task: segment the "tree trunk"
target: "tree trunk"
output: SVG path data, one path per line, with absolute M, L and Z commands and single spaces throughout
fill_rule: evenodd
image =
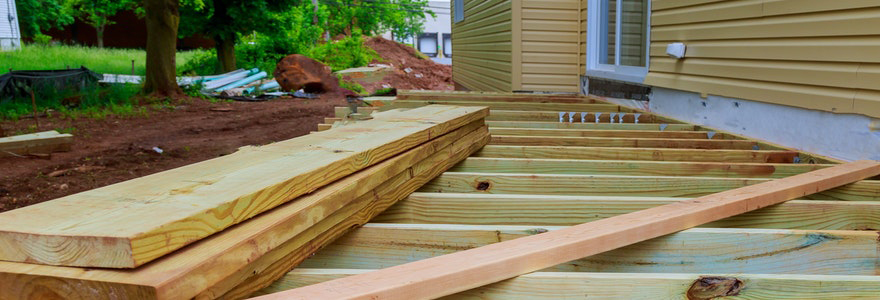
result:
M 103 36 L 104 38 L 104 33 L 105 25 L 101 25 L 101 26 L 96 27 L 96 31 L 97 43 L 98 48 L 103 48 L 104 46 L 104 41 Z
M 235 43 L 235 35 L 233 34 L 228 36 L 215 36 L 215 46 L 219 63 L 220 69 L 220 73 L 224 73 L 236 70 Z
M 175 59 L 178 27 L 180 19 L 179 8 L 179 0 L 145 0 L 144 4 L 147 29 L 146 66 L 146 77 L 143 89 L 145 93 L 158 97 L 169 97 L 176 96 L 182 93 L 176 81 L 176 63 Z

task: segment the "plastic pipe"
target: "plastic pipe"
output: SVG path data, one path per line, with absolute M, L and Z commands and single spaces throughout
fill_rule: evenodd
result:
M 256 74 L 255 74 L 229 84 L 215 90 L 215 92 L 221 92 L 225 90 L 239 87 L 261 79 L 267 76 L 267 72 L 261 72 Z

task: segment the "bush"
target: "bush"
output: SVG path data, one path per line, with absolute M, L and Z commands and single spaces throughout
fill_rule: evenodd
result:
M 313 48 L 309 51 L 308 56 L 329 66 L 335 71 L 366 66 L 374 60 L 382 60 L 376 51 L 365 45 L 363 39 L 360 35 L 356 34 L 355 35 L 336 41 L 317 46 Z
M 49 87 L 40 88 L 34 95 L 38 111 L 43 111 L 51 109 L 73 116 L 84 115 L 94 117 L 102 117 L 108 114 L 126 115 L 135 112 L 136 103 L 133 97 L 140 92 L 141 86 L 133 84 L 112 84 L 110 85 L 93 85 L 78 91 L 68 90 L 61 90 Z M 0 119 L 16 119 L 21 116 L 31 114 L 33 109 L 30 97 L 24 97 L 13 99 L 0 103 Z
M 44 34 L 36 34 L 33 38 L 34 43 L 40 45 L 46 46 L 50 44 L 51 42 L 52 37 Z

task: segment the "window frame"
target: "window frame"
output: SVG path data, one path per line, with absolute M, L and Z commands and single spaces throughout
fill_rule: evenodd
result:
M 587 53 L 585 67 L 585 75 L 636 83 L 643 83 L 648 71 L 650 64 L 651 0 L 644 0 L 647 6 L 645 41 L 646 45 L 645 50 L 645 67 L 627 66 L 619 65 L 620 50 L 621 20 L 623 13 L 617 13 L 615 23 L 615 35 L 616 39 L 615 44 L 615 64 L 601 64 L 599 58 L 601 54 L 607 51 L 602 51 L 600 47 L 607 49 L 608 44 L 602 44 L 603 38 L 601 33 L 603 16 L 607 16 L 608 10 L 602 10 L 602 2 L 608 0 L 588 0 L 587 39 Z M 623 0 L 617 0 L 617 12 L 621 12 Z M 603 40 L 607 40 L 607 35 Z
M 453 22 L 456 23 L 463 21 L 464 21 L 464 0 L 453 0 Z
M 425 32 L 418 36 L 416 40 L 416 49 L 420 52 L 430 57 L 437 57 L 440 51 L 439 50 L 440 46 L 438 44 L 439 33 L 435 32 L 431 33 Z M 435 52 L 428 52 L 422 51 L 421 43 L 423 39 L 433 40 L 435 46 L 433 50 Z

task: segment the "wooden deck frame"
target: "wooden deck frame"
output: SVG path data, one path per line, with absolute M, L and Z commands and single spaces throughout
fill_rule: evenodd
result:
M 488 145 L 475 155 L 479 157 L 514 158 L 567 159 L 632 160 L 655 161 L 717 162 L 721 161 L 733 163 L 792 163 L 799 155 L 797 151 L 775 150 L 736 150 L 714 149 L 687 149 L 665 148 L 619 148 L 597 147 L 552 146 Z
M 673 148 L 696 149 L 766 150 L 783 150 L 780 148 L 761 148 L 757 142 L 746 140 L 675 139 L 657 138 L 637 138 L 615 137 L 574 137 L 499 135 L 493 134 L 490 145 L 544 146 L 564 146 L 587 147 L 626 148 Z
M 629 245 L 688 228 L 783 202 L 790 199 L 828 189 L 880 174 L 880 162 L 861 161 L 828 168 L 684 201 L 539 234 L 445 255 L 362 274 L 260 297 L 262 299 L 289 299 L 293 297 L 305 299 L 352 297 L 383 297 L 404 299 L 417 298 L 432 298 L 448 295 L 538 270 L 558 264 Z
M 695 139 L 718 140 L 744 140 L 741 138 L 735 137 L 725 134 L 710 134 L 705 131 L 672 131 L 670 130 L 660 131 L 656 128 L 653 130 L 611 130 L 589 129 L 562 129 L 540 128 L 509 128 L 491 125 L 490 132 L 494 135 L 517 136 L 542 136 L 565 137 L 593 137 L 616 138 L 651 138 L 674 139 Z

